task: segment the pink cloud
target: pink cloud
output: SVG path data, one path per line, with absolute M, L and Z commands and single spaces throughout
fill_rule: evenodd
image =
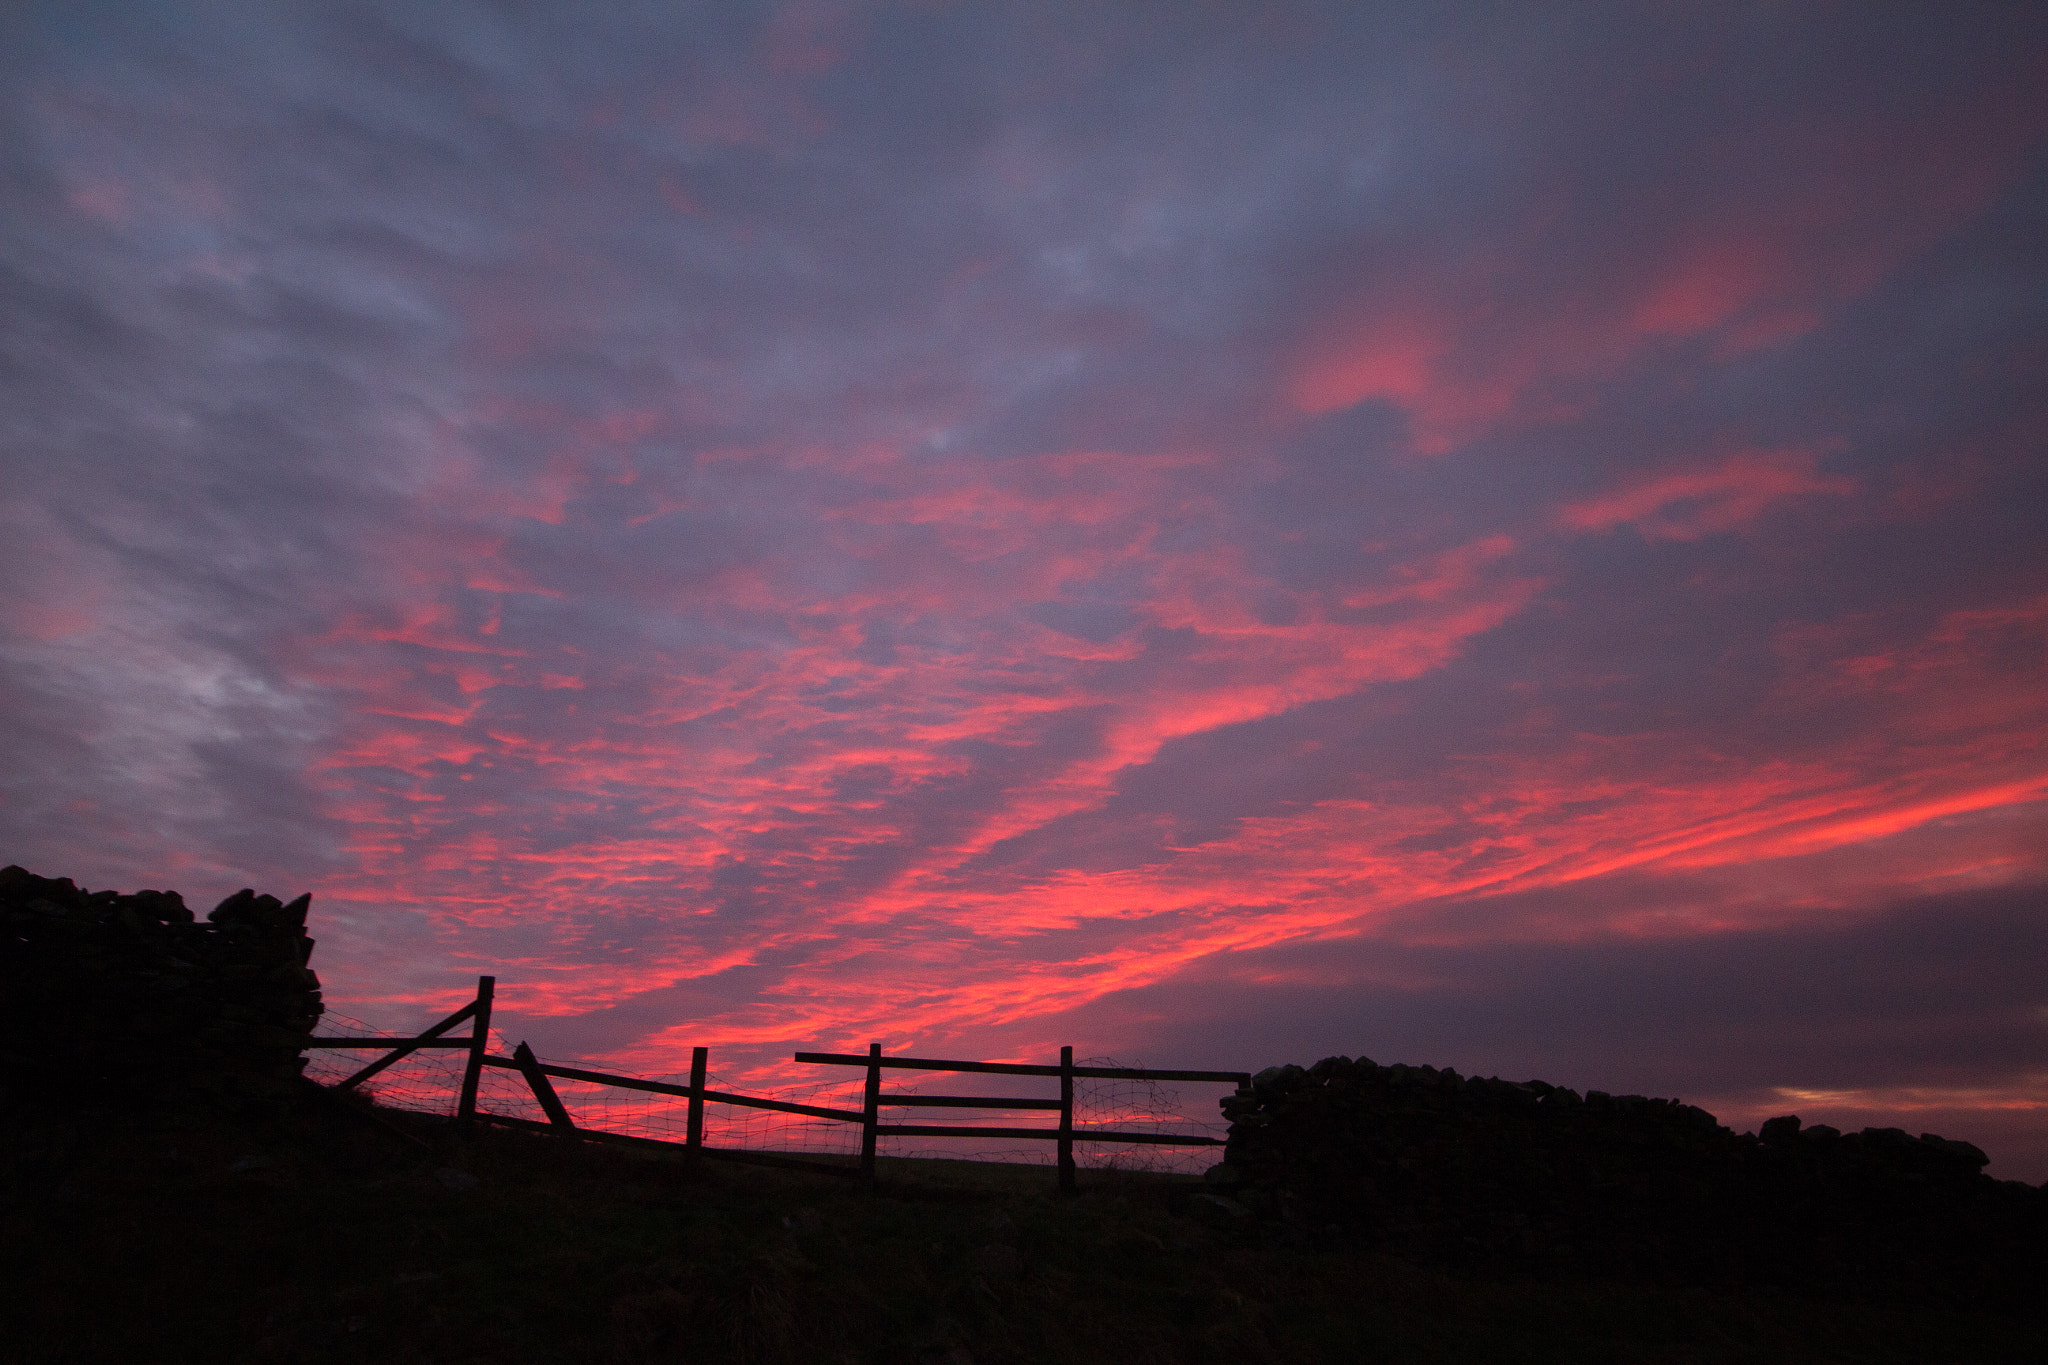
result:
M 11 551 L 0 573 L 0 626 L 25 641 L 47 644 L 88 636 L 107 622 L 120 606 L 116 599 L 118 568 L 108 555 L 65 529 L 31 504 L 0 505 L 0 525 Z
M 1604 223 L 1569 210 L 1569 195 L 1613 192 L 1597 172 L 1586 187 L 1563 185 L 1524 207 L 1522 219 L 1468 245 L 1455 233 L 1410 243 L 1364 234 L 1353 252 L 1337 251 L 1309 278 L 1296 345 L 1281 366 L 1280 391 L 1291 410 L 1316 416 L 1377 399 L 1406 414 L 1416 452 L 1436 455 L 1495 431 L 1552 422 L 1575 414 L 1577 388 L 1606 381 L 1674 342 L 1698 341 L 1715 365 L 1812 333 L 1841 305 L 1862 295 L 1985 212 L 2024 170 L 2029 149 L 2045 130 L 2037 100 L 2027 109 L 2022 81 L 1988 87 L 1925 118 L 1802 119 L 1797 126 L 1760 126 L 1748 138 L 1782 148 L 1756 164 L 1725 146 L 1693 150 L 1704 164 L 1695 189 L 1655 181 L 1611 207 Z
M 1360 306 L 1358 318 L 1326 324 L 1288 379 L 1288 395 L 1295 410 L 1313 416 L 1346 409 L 1368 400 L 1380 400 L 1403 410 L 1411 420 L 1416 448 L 1422 454 L 1441 454 L 1494 425 L 1513 405 L 1517 391 L 1532 375 L 1528 367 L 1510 361 L 1504 369 L 1497 361 L 1476 369 L 1455 349 L 1470 324 L 1437 308 L 1415 306 L 1381 309 L 1371 304 Z
M 1819 474 L 1820 452 L 1810 449 L 1744 450 L 1708 465 L 1637 480 L 1614 492 L 1566 506 L 1558 515 L 1559 524 L 1578 532 L 1606 531 L 1628 524 L 1650 539 L 1691 540 L 1746 525 L 1782 501 L 1812 495 L 1851 496 L 1858 490 L 1854 479 Z
M 68 201 L 75 210 L 87 216 L 118 225 L 125 225 L 132 221 L 134 214 L 132 197 L 127 187 L 118 181 L 99 179 L 87 181 L 73 187 L 68 196 Z

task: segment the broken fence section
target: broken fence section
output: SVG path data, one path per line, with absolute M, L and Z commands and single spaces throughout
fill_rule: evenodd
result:
M 859 1103 L 811 1103 L 719 1089 L 712 1084 L 706 1047 L 694 1048 L 688 1084 L 543 1063 L 523 1041 L 507 1056 L 491 1050 L 494 977 L 484 976 L 472 1001 L 417 1035 L 325 1036 L 308 1039 L 310 1049 L 378 1050 L 382 1057 L 327 1080 L 333 1089 L 350 1090 L 381 1077 L 392 1080 L 394 1067 L 415 1072 L 401 1083 L 402 1106 L 445 1113 L 466 1130 L 482 1124 L 556 1133 L 576 1139 L 682 1152 L 687 1163 L 708 1159 L 873 1178 L 878 1146 L 883 1138 L 970 1139 L 1056 1143 L 1060 1187 L 1075 1188 L 1075 1143 L 1190 1149 L 1223 1145 L 1216 1134 L 1121 1128 L 1116 1122 L 1160 1122 L 1159 1082 L 1201 1082 L 1249 1086 L 1249 1073 L 1158 1069 L 1075 1063 L 1069 1046 L 1056 1066 L 887 1056 L 873 1043 L 866 1054 L 796 1052 L 800 1064 L 862 1068 L 863 1075 L 801 1088 L 806 1099 L 834 1098 L 860 1080 Z M 1059 1079 L 1059 1096 L 919 1094 L 912 1088 L 882 1089 L 883 1070 L 929 1071 Z M 882 1110 L 940 1108 L 1056 1114 L 1054 1127 L 882 1122 Z M 1136 1089 L 1152 1102 L 1097 1105 L 1108 1121 L 1076 1120 L 1076 1084 Z M 786 1149 L 793 1140 L 798 1150 L 763 1150 L 748 1113 L 764 1119 L 792 1116 L 800 1121 L 771 1131 Z M 678 1099 L 687 1104 L 680 1135 L 668 1116 Z M 576 1114 L 557 1089 L 557 1080 L 575 1088 Z M 506 1111 L 530 1104 L 544 1117 L 537 1120 Z M 670 1109 L 630 1108 L 633 1100 L 665 1102 Z M 721 1106 L 719 1121 L 707 1126 L 706 1105 Z M 444 1098 L 451 1087 L 457 1094 L 451 1114 Z M 493 1074 L 506 1075 L 505 1086 L 492 1083 Z

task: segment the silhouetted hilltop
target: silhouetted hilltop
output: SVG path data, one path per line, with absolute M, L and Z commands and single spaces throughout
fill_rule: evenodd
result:
M 1845 1134 L 1789 1116 L 1766 1123 L 1760 1135 L 1735 1134 L 1702 1109 L 1671 1100 L 1577 1092 L 1547 1084 L 1462 1077 L 1453 1071 L 1332 1056 L 1309 1068 L 1278 1066 L 1259 1073 L 1251 1090 L 1221 1101 L 1231 1127 L 1225 1165 L 1210 1173 L 1249 1213 L 1278 1224 L 1491 1269 L 1615 1273 L 1674 1281 L 1825 1286 L 2022 1305 L 2032 1302 L 2048 1260 L 2048 1193 L 1981 1174 L 1987 1156 L 1971 1144 L 1889 1128 Z
M 321 1011 L 302 898 L 290 905 L 243 890 L 198 922 L 173 892 L 96 893 L 10 867 L 0 873 L 0 1247 L 0 1340 L 31 1361 L 665 1361 L 1172 1362 L 1383 1359 L 2040 1360 L 2045 1332 L 2038 1303 L 2042 1191 L 1988 1180 L 1974 1147 L 1878 1129 L 1852 1136 L 1775 1120 L 1758 1139 L 1730 1133 L 1698 1108 L 1342 1059 L 1269 1070 L 1229 1103 L 1230 1159 L 1208 1180 L 1095 1171 L 1076 1198 L 1056 1196 L 1044 1168 L 885 1158 L 877 1185 L 749 1167 L 690 1169 L 670 1153 L 612 1152 L 555 1135 L 486 1130 L 467 1138 L 433 1115 L 381 1110 L 298 1080 L 298 1050 Z

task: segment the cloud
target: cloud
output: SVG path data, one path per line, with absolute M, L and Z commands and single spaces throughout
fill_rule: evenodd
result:
M 1204 983 L 1227 980 L 1232 1029 L 1287 1000 L 1229 962 L 1357 1000 L 1384 974 L 1668 949 L 1671 973 L 1715 973 L 1717 944 L 1794 954 L 1824 922 L 1855 938 L 1906 898 L 1981 895 L 2038 880 L 2042 801 L 2041 312 L 2040 21 L 1931 15 L 1851 32 L 1823 16 L 1563 15 L 772 6 L 593 18 L 360 5 L 236 20 L 107 10 L 92 42 L 41 10 L 0 18 L 0 458 L 6 462 L 0 817 L 11 860 L 97 884 L 313 890 L 335 996 L 365 1015 L 438 1005 L 463 975 L 494 969 L 511 1010 L 617 1063 L 653 1067 L 687 1040 L 769 1076 L 780 1042 L 862 1036 L 1029 1049 L 1144 998 L 1146 1038 L 1201 1037 Z M 1928 1027 L 1874 1041 L 1866 1072 L 1727 1073 L 1728 1094 L 1830 1086 L 1864 1104 L 1977 1103 L 1973 1034 Z M 1581 1037 L 1558 1055 L 1590 1075 L 1616 1055 Z M 1950 1073 L 1879 1063 L 1950 1047 Z M 1506 965 L 1470 990 L 1511 998 Z
M 1772 505 L 1788 499 L 1815 494 L 1847 496 L 1857 491 L 1853 479 L 1818 474 L 1819 454 L 1813 450 L 1741 451 L 1700 468 L 1654 475 L 1608 495 L 1566 506 L 1560 513 L 1561 524 L 1574 531 L 1605 531 L 1629 524 L 1648 538 L 1686 540 L 1733 529 L 1754 520 Z

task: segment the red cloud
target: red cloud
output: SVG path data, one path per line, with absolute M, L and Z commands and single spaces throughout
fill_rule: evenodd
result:
M 458 595 L 503 554 L 417 558 L 451 580 L 441 599 L 354 617 L 331 641 L 386 664 L 325 675 L 354 694 L 355 731 L 320 769 L 356 838 L 352 895 L 415 904 L 469 925 L 568 926 L 591 904 L 659 894 L 670 929 L 622 963 L 551 976 L 522 1007 L 575 1012 L 774 957 L 795 963 L 739 1006 L 694 1021 L 692 1038 L 732 1046 L 831 1030 L 898 1036 L 1005 1026 L 1173 976 L 1200 961 L 1458 901 L 1627 876 L 1714 877 L 1752 888 L 1694 912 L 1616 911 L 1488 928 L 1489 933 L 1694 932 L 1826 898 L 1857 875 L 1836 849 L 1882 871 L 1891 889 L 2016 874 L 1982 821 L 2038 802 L 2044 783 L 2011 737 L 2041 730 L 2038 706 L 1997 664 L 2041 622 L 2039 604 L 1954 615 L 1912 647 L 1893 630 L 1788 636 L 1785 709 L 1822 699 L 1888 708 L 1866 733 L 1916 736 L 1909 762 L 1857 744 L 1753 763 L 1676 734 L 1593 737 L 1546 731 L 1541 716 L 1426 779 L 1377 780 L 1372 792 L 1245 818 L 1210 836 L 1102 866 L 992 872 L 996 851 L 1101 805 L 1168 744 L 1438 670 L 1533 599 L 1539 584 L 1512 571 L 1516 542 L 1497 534 L 1417 557 L 1342 588 L 1288 589 L 1253 572 L 1233 544 L 1189 531 L 1216 514 L 1205 456 L 1128 459 L 1101 452 L 996 462 L 871 449 L 805 457 L 803 478 L 839 491 L 816 522 L 839 572 L 806 580 L 796 559 L 751 568 L 747 593 L 692 608 L 748 627 L 720 645 L 674 646 L 635 661 L 567 656 L 514 613 L 457 609 Z M 1852 490 L 1800 449 L 1744 452 L 1569 506 L 1558 519 L 1574 531 L 1634 525 L 1655 536 L 1693 536 L 1746 522 L 1783 498 Z M 1107 574 L 1119 576 L 1129 623 L 1106 641 L 1055 632 L 1019 612 Z M 696 948 L 676 928 L 713 905 L 734 868 L 763 886 L 745 943 Z M 999 753 L 1032 760 L 935 824 L 933 794 L 982 779 Z M 736 477 L 786 478 L 786 466 L 761 452 L 718 466 Z M 1086 739 L 1061 749 L 1048 738 L 1084 721 Z M 848 882 L 885 849 L 886 873 Z M 894 630 L 887 653 L 867 656 L 882 626 Z M 545 804 L 490 793 L 545 791 Z M 601 819 L 622 798 L 640 814 Z M 595 436 L 632 439 L 635 421 Z
M 1369 305 L 1361 310 L 1365 316 L 1324 326 L 1286 382 L 1292 408 L 1307 415 L 1321 415 L 1371 400 L 1385 401 L 1407 413 L 1418 452 L 1439 455 L 1491 426 L 1512 408 L 1518 390 L 1534 375 L 1534 367 L 1522 360 L 1499 356 L 1478 367 L 1457 351 L 1468 329 L 1465 321 L 1439 302 L 1434 308 L 1414 305 L 1385 308 Z
M 1671 150 L 1698 162 L 1698 174 L 1684 181 L 1658 177 L 1618 191 L 1603 165 L 1518 205 L 1520 220 L 1472 242 L 1457 229 L 1407 241 L 1378 227 L 1301 276 L 1302 312 L 1294 345 L 1281 362 L 1278 389 L 1290 410 L 1315 416 L 1377 399 L 1404 412 L 1416 451 L 1435 455 L 1506 426 L 1548 422 L 1579 410 L 1576 392 L 1676 343 L 1694 342 L 1718 363 L 1812 332 L 1827 316 L 1987 210 L 2019 175 L 2044 127 L 2031 72 L 1914 116 L 1776 114 L 1737 140 Z M 1617 194 L 1601 216 L 1570 211 L 1571 197 Z
M 1644 478 L 1612 493 L 1567 506 L 1558 514 L 1559 523 L 1575 532 L 1604 531 L 1630 524 L 1650 539 L 1691 540 L 1746 524 L 1780 501 L 1813 494 L 1852 495 L 1858 487 L 1850 478 L 1818 474 L 1819 453 L 1809 449 L 1746 450 L 1706 466 Z

